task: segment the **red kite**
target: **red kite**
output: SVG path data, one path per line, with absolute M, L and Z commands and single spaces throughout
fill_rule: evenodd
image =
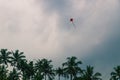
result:
M 70 22 L 72 23 L 75 28 L 77 27 L 75 26 L 73 18 L 70 18 Z

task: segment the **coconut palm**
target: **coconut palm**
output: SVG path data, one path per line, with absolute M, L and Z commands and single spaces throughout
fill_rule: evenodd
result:
M 110 80 L 119 80 L 120 78 L 120 66 L 116 66 L 118 67 L 114 67 L 114 71 L 112 73 L 111 71 L 111 76 Z
M 0 80 L 7 80 L 7 73 L 8 71 L 4 65 L 3 65 L 1 66 L 0 67 Z
M 43 79 L 43 75 L 40 74 L 42 73 L 36 72 L 34 76 L 33 80 L 42 80 Z
M 22 79 L 25 80 L 32 80 L 34 75 L 34 70 L 33 61 L 30 61 L 28 64 L 26 60 L 21 60 L 18 64 L 18 69 L 21 70 L 22 74 Z
M 21 71 L 22 75 L 22 80 L 28 80 L 27 69 L 28 67 L 27 60 L 19 60 L 21 61 L 17 64 L 17 68 Z
M 74 76 L 74 79 L 77 75 L 80 70 L 81 72 L 81 67 L 80 69 L 79 64 L 83 64 L 82 63 L 81 61 L 75 61 L 78 59 L 74 56 L 70 57 L 68 57 L 67 60 L 67 62 L 63 63 L 64 71 L 66 73 L 70 76 L 70 80 L 72 80 Z
M 11 62 L 12 61 L 11 65 L 12 64 L 14 67 L 18 67 L 19 62 L 22 60 L 26 60 L 24 54 L 23 56 L 24 53 L 23 52 L 19 52 L 19 50 L 16 50 L 14 53 L 12 50 L 12 56 L 13 54 Z
M 42 80 L 44 78 L 42 72 L 42 61 L 39 59 L 38 59 L 35 64 L 35 80 Z
M 58 76 L 58 80 L 60 80 L 60 77 L 64 75 L 63 69 L 59 67 L 58 68 L 57 70 L 56 68 L 56 73 Z
M 8 63 L 11 63 L 11 58 L 13 57 L 10 56 L 11 52 L 8 52 L 7 49 L 1 49 L 0 52 L 0 57 L 1 61 L 0 62 L 4 64 L 4 66 L 5 64 L 7 68 L 8 67 Z
M 82 78 L 81 76 L 79 79 L 84 80 L 101 80 L 100 75 L 101 77 L 101 73 L 98 72 L 94 73 L 94 67 L 93 67 L 89 65 L 89 66 L 86 67 L 86 71 L 85 69 L 83 72 Z
M 15 68 L 13 68 L 13 72 L 12 70 L 9 74 L 8 80 L 20 80 L 20 74 L 22 73 L 18 72 Z
M 33 80 L 34 72 L 34 66 L 33 61 L 31 61 L 27 64 L 26 65 L 25 72 L 27 77 L 28 77 L 29 80 Z
M 38 71 L 36 72 L 38 72 L 42 75 L 44 76 L 45 80 L 47 79 L 47 75 L 49 79 L 52 80 L 53 79 L 55 75 L 52 68 L 53 68 L 53 64 L 52 66 L 51 63 L 53 61 L 45 59 L 40 59 L 42 60 L 38 60 L 35 65 L 35 67 Z

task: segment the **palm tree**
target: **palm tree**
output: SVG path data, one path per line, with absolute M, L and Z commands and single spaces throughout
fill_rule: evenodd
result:
M 60 76 L 63 76 L 64 74 L 63 69 L 59 67 L 58 68 L 57 70 L 56 68 L 56 73 L 58 76 L 58 80 L 60 80 Z
M 89 65 L 89 66 L 86 67 L 86 70 L 83 71 L 83 75 L 78 79 L 85 80 L 101 80 L 100 76 L 102 75 L 98 72 L 94 73 L 93 69 L 94 71 L 94 67 L 93 67 Z
M 34 79 L 37 80 L 41 80 L 45 77 L 44 76 L 42 73 L 43 69 L 42 71 L 42 61 L 39 59 L 38 59 L 35 64 L 35 74 Z
M 120 66 L 116 66 L 118 67 L 114 67 L 114 71 L 112 73 L 111 71 L 111 76 L 110 80 L 119 80 L 120 78 Z
M 35 65 L 35 68 L 39 71 L 36 71 L 40 73 L 39 74 L 43 75 L 45 79 L 46 80 L 47 79 L 47 75 L 49 79 L 52 80 L 53 79 L 55 75 L 52 68 L 53 68 L 53 65 L 49 64 L 53 61 L 45 59 L 41 59 L 40 61 L 39 59 Z
M 35 73 L 33 80 L 42 80 L 43 79 L 43 75 L 40 74 L 42 73 L 36 72 Z
M 64 80 L 67 80 L 69 77 L 68 73 L 66 73 L 63 68 L 64 75 L 63 73 L 63 77 L 66 79 Z
M 20 74 L 22 73 L 18 72 L 17 71 L 15 68 L 13 68 L 13 72 L 12 70 L 9 74 L 8 80 L 20 80 Z
M 22 60 L 26 60 L 24 54 L 23 56 L 24 53 L 23 52 L 19 52 L 19 50 L 16 50 L 14 53 L 12 50 L 12 56 L 13 54 L 11 62 L 12 61 L 11 65 L 12 64 L 14 67 L 18 67 L 19 62 Z
M 5 66 L 6 64 L 8 68 L 8 63 L 11 63 L 11 60 L 9 60 L 13 57 L 10 56 L 11 52 L 8 52 L 7 49 L 2 49 L 0 50 L 0 54 L 1 64 L 2 62 Z
M 30 61 L 26 66 L 25 70 L 26 76 L 27 76 L 29 80 L 33 80 L 34 72 L 34 66 L 33 61 Z
M 8 71 L 4 65 L 3 65 L 1 66 L 0 67 L 0 80 L 7 80 L 7 73 Z
M 27 60 L 20 60 L 20 61 L 17 65 L 18 70 L 20 70 L 22 75 L 22 80 L 28 80 L 28 76 L 26 72 L 28 67 Z
M 1 55 L 0 56 L 0 67 L 2 63 Z
M 26 60 L 20 60 L 20 62 L 18 64 L 18 69 L 21 70 L 22 74 L 22 80 L 32 80 L 35 72 L 34 71 L 34 66 L 33 61 L 30 61 L 28 64 Z
M 81 61 L 75 61 L 78 59 L 74 56 L 70 57 L 67 58 L 67 62 L 63 63 L 63 65 L 65 73 L 66 73 L 70 76 L 70 80 L 74 79 L 72 78 L 74 77 L 75 78 L 76 77 L 78 72 L 81 71 L 81 67 L 80 69 L 79 64 L 83 64 L 82 63 Z

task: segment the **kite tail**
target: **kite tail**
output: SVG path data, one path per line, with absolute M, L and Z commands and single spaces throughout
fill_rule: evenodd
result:
M 74 22 L 72 22 L 73 25 L 76 30 L 76 24 L 75 26 Z

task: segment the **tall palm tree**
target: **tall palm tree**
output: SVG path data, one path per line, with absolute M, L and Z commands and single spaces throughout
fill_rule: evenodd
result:
M 33 80 L 34 72 L 34 66 L 33 61 L 30 61 L 28 64 L 26 60 L 20 60 L 20 62 L 18 64 L 18 69 L 21 70 L 22 74 L 22 80 Z
M 0 67 L 2 63 L 1 55 L 0 53 Z
M 35 73 L 33 80 L 42 80 L 43 79 L 43 75 L 40 74 L 42 73 L 36 72 Z
M 17 65 L 18 70 L 20 70 L 22 75 L 22 80 L 28 80 L 28 76 L 26 72 L 28 67 L 27 60 L 20 60 L 20 61 Z
M 22 73 L 18 72 L 15 68 L 13 68 L 13 72 L 12 70 L 9 74 L 8 80 L 20 80 L 20 74 Z
M 29 80 L 33 80 L 34 72 L 34 66 L 33 61 L 31 61 L 27 64 L 26 65 L 25 72 L 27 77 L 28 77 Z
M 35 65 L 36 69 L 38 69 L 40 74 L 44 76 L 45 80 L 47 79 L 47 75 L 49 79 L 52 80 L 53 79 L 55 75 L 52 68 L 53 68 L 53 64 L 52 66 L 51 63 L 53 61 L 45 59 L 41 59 L 40 61 L 39 59 Z
M 98 72 L 94 73 L 94 67 L 93 67 L 89 65 L 89 66 L 86 67 L 86 70 L 83 71 L 83 76 L 79 78 L 82 80 L 82 79 L 85 80 L 101 80 L 100 75 L 101 77 L 101 73 Z
M 8 71 L 4 65 L 3 65 L 1 66 L 0 67 L 0 80 L 7 80 L 7 73 Z
M 11 62 L 12 60 L 12 64 L 14 67 L 18 67 L 19 62 L 22 60 L 26 60 L 24 54 L 23 56 L 24 53 L 23 52 L 19 52 L 19 50 L 16 50 L 14 53 L 12 50 L 12 56 L 13 54 L 12 58 Z
M 4 63 L 2 64 L 7 65 L 8 68 L 8 63 L 11 63 L 11 58 L 13 57 L 10 56 L 11 52 L 8 52 L 7 49 L 1 49 L 0 51 L 0 55 L 1 63 Z
M 43 79 L 42 68 L 42 61 L 39 59 L 38 59 L 35 64 L 35 80 L 42 80 Z
M 116 66 L 118 67 L 114 67 L 114 71 L 112 73 L 111 71 L 111 76 L 110 80 L 119 80 L 120 78 L 120 66 Z
M 63 65 L 65 73 L 69 74 L 70 78 L 70 80 L 72 80 L 74 76 L 74 79 L 76 77 L 78 72 L 81 71 L 81 67 L 80 69 L 79 64 L 83 64 L 82 63 L 81 61 L 76 61 L 77 59 L 77 57 L 73 56 L 71 57 L 69 57 L 67 58 L 67 62 L 63 63 Z
M 57 70 L 56 68 L 56 73 L 58 76 L 58 80 L 60 80 L 60 76 L 63 76 L 64 74 L 63 69 L 59 67 L 58 68 Z

